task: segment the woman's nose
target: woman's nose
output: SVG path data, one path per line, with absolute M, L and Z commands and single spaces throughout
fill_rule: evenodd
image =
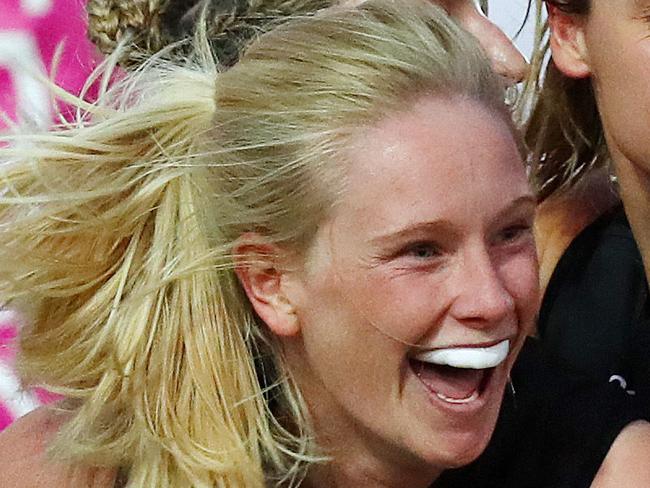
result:
M 467 10 L 460 22 L 464 28 L 475 36 L 491 60 L 494 70 L 503 77 L 508 86 L 520 82 L 526 78 L 529 70 L 528 62 L 504 32 L 477 9 Z
M 486 327 L 500 323 L 515 311 L 515 301 L 505 284 L 487 251 L 482 249 L 469 253 L 462 257 L 455 282 L 457 287 L 454 301 L 450 310 L 452 314 L 457 320 L 473 324 L 477 327 Z

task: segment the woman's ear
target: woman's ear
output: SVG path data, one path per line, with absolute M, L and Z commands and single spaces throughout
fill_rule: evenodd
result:
M 299 322 L 294 305 L 285 285 L 288 275 L 286 264 L 287 257 L 281 251 L 277 245 L 267 242 L 261 235 L 254 233 L 248 233 L 241 236 L 233 248 L 236 274 L 244 290 L 256 313 L 265 323 L 274 334 L 281 336 L 294 336 L 300 332 Z
M 585 41 L 584 25 L 587 17 L 582 14 L 574 14 L 565 12 L 555 6 L 548 4 L 548 21 L 550 29 L 550 46 L 554 63 L 561 72 L 571 78 L 585 78 L 591 76 L 591 70 L 589 65 L 587 47 Z

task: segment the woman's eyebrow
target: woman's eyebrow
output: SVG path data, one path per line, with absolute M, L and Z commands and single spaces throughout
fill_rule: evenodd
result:
M 416 222 L 394 230 L 390 230 L 372 238 L 368 241 L 373 245 L 380 246 L 386 246 L 398 242 L 407 238 L 430 233 L 439 233 L 446 236 L 451 239 L 459 236 L 460 232 L 457 227 L 450 221 L 446 219 L 429 221 Z M 525 194 L 515 199 L 504 208 L 498 212 L 492 220 L 496 222 L 505 218 L 514 213 L 525 211 L 533 213 L 536 206 L 536 200 L 532 194 Z
M 445 219 L 431 221 L 417 222 L 410 224 L 398 229 L 386 232 L 384 234 L 371 238 L 369 242 L 374 245 L 379 246 L 388 246 L 392 244 L 397 243 L 407 238 L 421 235 L 429 233 L 440 233 L 452 238 L 459 235 L 459 231 L 453 223 Z

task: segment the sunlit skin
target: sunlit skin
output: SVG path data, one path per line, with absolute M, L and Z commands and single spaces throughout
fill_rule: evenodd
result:
M 595 0 L 584 24 L 585 57 L 595 90 L 597 101 L 610 151 L 617 154 L 617 161 L 627 160 L 644 172 L 650 172 L 650 140 L 648 136 L 650 128 L 650 0 Z
M 376 126 L 360 132 L 348 153 L 344 194 L 321 227 L 307 255 L 307 264 L 282 281 L 297 322 L 296 332 L 282 338 L 289 364 L 309 405 L 319 443 L 333 456 L 333 462 L 314 468 L 306 486 L 427 487 L 444 469 L 469 463 L 483 451 L 493 431 L 508 373 L 537 309 L 537 267 L 532 229 L 534 202 L 510 128 L 498 116 L 477 103 L 459 98 L 443 100 L 429 96 L 420 100 L 409 111 L 388 117 Z M 409 356 L 422 349 L 493 344 L 507 337 L 513 345 L 506 361 L 496 368 L 479 399 L 467 405 L 450 405 L 435 398 L 410 367 Z

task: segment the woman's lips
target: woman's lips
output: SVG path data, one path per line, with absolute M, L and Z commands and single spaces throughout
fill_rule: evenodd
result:
M 506 339 L 492 346 L 486 347 L 458 347 L 444 348 L 418 353 L 410 358 L 411 368 L 415 374 L 431 393 L 444 402 L 455 405 L 472 403 L 480 397 L 493 375 L 493 370 L 503 363 L 508 356 L 510 341 Z

